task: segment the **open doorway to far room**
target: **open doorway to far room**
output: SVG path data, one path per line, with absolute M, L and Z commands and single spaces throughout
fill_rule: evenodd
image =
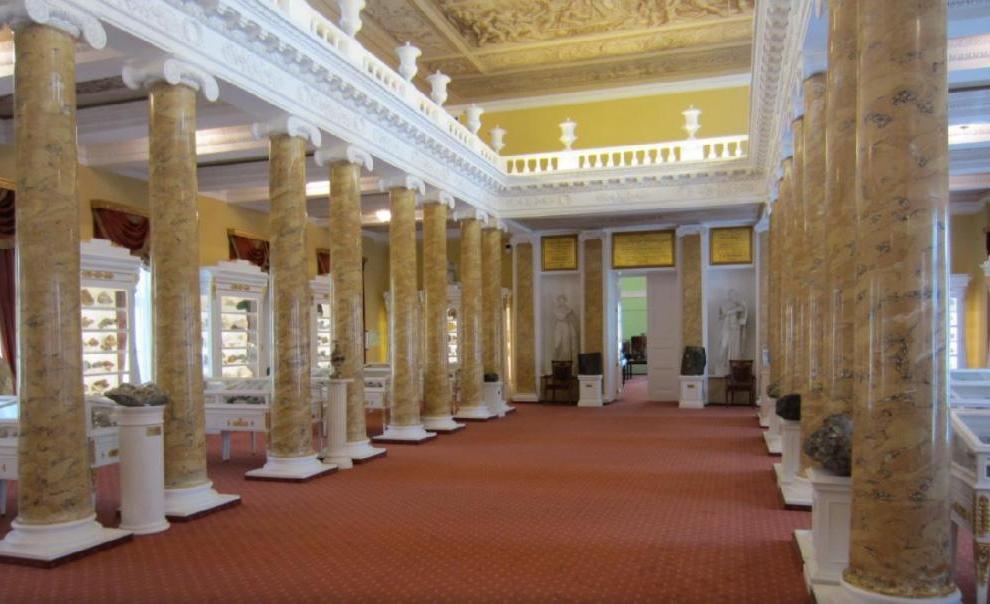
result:
M 647 358 L 646 347 L 648 326 L 647 321 L 647 281 L 645 275 L 619 277 L 619 333 L 620 361 L 623 371 L 623 385 L 633 380 L 645 380 L 647 373 Z

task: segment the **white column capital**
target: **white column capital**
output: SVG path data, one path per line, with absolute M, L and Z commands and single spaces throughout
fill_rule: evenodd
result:
M 688 235 L 692 235 L 701 234 L 705 228 L 701 225 L 685 225 L 676 228 L 676 235 L 678 238 L 683 237 Z
M 426 193 L 425 184 L 423 180 L 414 176 L 406 174 L 390 177 L 384 179 L 386 188 L 390 190 L 393 189 L 404 189 L 416 192 L 423 197 Z
M 605 239 L 605 232 L 600 230 L 595 230 L 593 231 L 581 231 L 578 236 L 579 241 L 583 241 L 591 239 Z
M 529 244 L 534 245 L 536 237 L 531 234 L 517 234 L 512 236 L 509 242 L 513 247 L 520 244 Z
M 455 205 L 455 199 L 449 192 L 440 190 L 422 203 L 427 204 L 434 203 L 443 205 L 450 209 L 454 209 Z
M 182 84 L 201 92 L 208 101 L 212 102 L 217 100 L 219 93 L 218 83 L 213 76 L 196 66 L 168 55 L 162 55 L 153 59 L 141 61 L 130 61 L 123 66 L 122 73 L 122 80 L 128 88 L 136 90 L 142 88 L 147 88 L 160 81 L 164 81 L 172 85 Z
M 361 165 L 369 172 L 373 170 L 373 159 L 370 153 L 363 149 L 355 145 L 344 143 L 338 143 L 322 147 L 315 152 L 314 159 L 318 165 L 323 166 L 335 161 L 346 161 L 354 164 Z
M 251 125 L 252 134 L 255 139 L 260 139 L 273 136 L 284 135 L 303 138 L 309 141 L 315 147 L 319 148 L 321 143 L 321 132 L 315 125 L 297 116 L 285 113 L 278 116 L 266 122 L 257 122 Z
M 754 231 L 759 234 L 768 230 L 769 228 L 769 208 L 762 213 L 760 220 L 754 225 Z
M 46 25 L 65 32 L 77 39 L 81 39 L 95 49 L 101 49 L 105 47 L 107 40 L 106 32 L 102 24 L 96 17 L 61 0 L 13 0 L 0 7 L 0 25 L 7 24 L 15 31 L 25 25 L 32 23 Z
M 455 221 L 459 222 L 463 220 L 473 219 L 481 222 L 485 222 L 487 218 L 487 214 L 483 211 L 472 207 L 455 211 L 454 216 Z
M 487 229 L 492 229 L 502 231 L 508 231 L 504 221 L 494 216 L 488 215 L 485 224 L 482 226 Z

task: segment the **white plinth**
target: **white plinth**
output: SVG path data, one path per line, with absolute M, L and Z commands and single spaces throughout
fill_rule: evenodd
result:
M 578 407 L 600 407 L 604 405 L 602 394 L 602 386 L 603 376 L 599 375 L 578 375 L 579 385 L 579 396 Z
M 682 376 L 679 377 L 680 383 L 680 393 L 679 408 L 698 409 L 704 408 L 706 395 L 705 390 L 706 381 L 705 376 Z
M 24 524 L 15 519 L 12 523 L 11 530 L 0 543 L 0 558 L 9 558 L 22 560 L 26 562 L 53 563 L 63 558 L 108 544 L 112 542 L 129 538 L 132 533 L 126 530 L 105 528 L 95 521 L 94 514 L 86 518 L 74 521 L 47 525 Z
M 231 494 L 219 494 L 213 487 L 212 481 L 208 481 L 200 485 L 184 488 L 165 489 L 165 513 L 168 518 L 174 520 L 188 519 L 217 509 L 235 504 L 240 501 L 240 496 Z
M 334 463 L 322 463 L 315 454 L 299 457 L 281 457 L 269 454 L 265 464 L 262 468 L 257 469 L 246 472 L 245 476 L 250 479 L 258 479 L 295 482 L 308 480 L 315 477 L 333 472 L 338 468 Z
M 373 447 L 369 438 L 364 440 L 352 441 L 347 441 L 341 451 L 353 461 L 359 463 L 376 457 L 385 455 L 387 451 L 385 448 Z
M 119 407 L 115 410 L 119 433 L 120 460 L 119 464 L 121 499 L 120 511 L 121 515 L 120 528 L 138 535 L 157 533 L 170 528 L 165 516 L 163 415 L 164 406 L 147 406 L 143 407 Z
M 497 417 L 497 413 L 491 411 L 487 405 L 482 404 L 460 407 L 453 418 L 460 420 L 483 421 Z
M 809 556 L 805 561 L 805 576 L 811 584 L 818 583 L 836 585 L 840 583 L 843 571 L 848 564 L 851 500 L 851 478 L 837 476 L 821 469 L 810 469 L 809 478 L 812 488 L 812 549 Z
M 405 443 L 416 444 L 421 443 L 436 437 L 436 433 L 426 431 L 421 423 L 416 425 L 402 426 L 388 425 L 382 435 L 373 437 L 373 440 L 377 442 L 397 443 L 400 444 Z
M 818 604 L 960 604 L 962 600 L 960 591 L 957 589 L 952 593 L 946 596 L 929 598 L 908 598 L 892 596 L 867 591 L 851 585 L 842 580 L 838 589 L 833 586 L 822 594 L 824 599 L 818 599 L 819 590 L 814 590 Z
M 349 469 L 353 467 L 352 457 L 347 454 L 346 446 L 347 414 L 347 392 L 348 384 L 352 383 L 353 379 L 339 379 L 331 378 L 329 386 L 329 394 L 324 415 L 324 431 L 327 436 L 327 443 L 321 455 L 325 463 L 334 465 L 339 469 Z
M 500 380 L 495 382 L 483 382 L 482 387 L 482 400 L 484 404 L 494 416 L 503 417 L 506 415 L 506 411 L 503 396 L 503 385 Z
M 464 428 L 465 424 L 456 422 L 451 415 L 445 415 L 441 416 L 423 416 L 422 419 L 424 429 L 431 431 L 442 433 L 449 433 L 457 431 Z
M 805 478 L 797 475 L 800 468 L 800 421 L 781 419 L 782 458 L 780 463 L 774 464 L 774 470 L 777 476 L 778 487 L 780 491 L 786 507 L 810 507 L 812 496 L 810 482 Z
M 780 455 L 782 451 L 782 445 L 780 436 L 778 434 L 774 434 L 769 430 L 762 433 L 767 450 L 770 455 Z
M 759 425 L 763 428 L 770 428 L 771 416 L 775 415 L 775 400 L 764 393 L 760 399 L 760 406 L 758 414 Z

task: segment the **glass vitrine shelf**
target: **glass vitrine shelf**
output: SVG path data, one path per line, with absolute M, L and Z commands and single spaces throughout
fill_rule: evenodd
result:
M 313 301 L 312 310 L 312 352 L 311 369 L 312 373 L 324 375 L 331 371 L 331 359 L 334 343 L 333 334 L 332 299 L 332 282 L 329 275 L 321 275 L 311 280 L 310 285 Z
M 270 323 L 267 319 L 267 292 L 268 276 L 255 266 L 245 261 L 220 262 L 217 266 L 204 269 L 202 279 L 204 307 L 204 371 L 207 376 L 227 378 L 266 378 L 269 368 L 268 355 L 270 335 Z

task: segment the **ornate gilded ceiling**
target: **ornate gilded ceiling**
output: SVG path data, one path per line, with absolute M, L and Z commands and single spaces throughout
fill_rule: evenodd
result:
M 408 40 L 422 49 L 420 76 L 437 69 L 454 77 L 450 87 L 452 102 L 468 102 L 602 88 L 647 82 L 680 80 L 748 71 L 750 66 L 754 0 L 368 0 L 363 16 L 365 24 L 359 37 L 382 58 L 394 63 L 393 47 Z M 336 20 L 335 0 L 310 0 L 313 6 Z

